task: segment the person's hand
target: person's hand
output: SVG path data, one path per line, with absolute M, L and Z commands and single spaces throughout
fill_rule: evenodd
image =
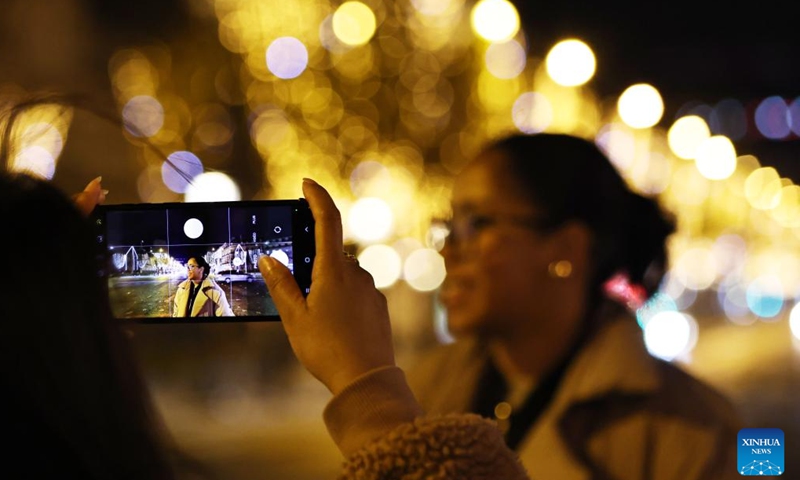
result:
M 107 190 L 103 190 L 101 185 L 102 177 L 97 177 L 87 184 L 83 191 L 77 194 L 73 195 L 72 199 L 81 213 L 85 216 L 89 216 L 96 206 L 103 203 L 108 192 Z
M 354 259 L 343 254 L 343 246 L 341 216 L 328 192 L 314 181 L 304 179 L 303 190 L 315 220 L 316 255 L 312 273 L 310 294 L 304 298 L 294 278 L 287 267 L 271 257 L 261 256 L 259 267 L 274 301 L 293 350 L 301 363 L 335 395 L 359 376 L 375 368 L 395 365 L 388 310 L 385 297 L 375 287 L 371 275 L 360 267 Z

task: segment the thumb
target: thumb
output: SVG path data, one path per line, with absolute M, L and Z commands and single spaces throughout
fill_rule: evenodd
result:
M 297 309 L 305 305 L 305 300 L 292 274 L 288 268 L 279 261 L 269 256 L 265 255 L 259 259 L 258 266 L 261 273 L 266 283 L 270 294 L 282 319 L 284 319 Z

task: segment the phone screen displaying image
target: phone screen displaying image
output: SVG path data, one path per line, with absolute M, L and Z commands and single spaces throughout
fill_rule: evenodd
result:
M 301 201 L 264 201 L 258 202 L 192 203 L 177 204 L 102 206 L 95 215 L 98 242 L 104 255 L 104 269 L 102 273 L 107 279 L 111 308 L 115 318 L 159 322 L 262 320 L 278 320 L 278 313 L 258 269 L 258 259 L 264 255 L 269 255 L 287 266 L 294 275 L 304 293 L 308 292 L 313 261 L 313 221 L 306 205 Z

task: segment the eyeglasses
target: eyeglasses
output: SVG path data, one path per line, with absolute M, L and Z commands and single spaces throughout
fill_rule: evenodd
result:
M 443 245 L 445 241 L 469 242 L 475 239 L 485 229 L 504 224 L 516 226 L 538 231 L 544 231 L 556 226 L 551 220 L 517 215 L 500 215 L 467 214 L 449 219 L 436 219 L 431 221 L 431 235 L 433 242 Z
M 186 264 L 186 267 L 189 269 L 201 268 L 200 267 L 199 265 L 190 264 Z

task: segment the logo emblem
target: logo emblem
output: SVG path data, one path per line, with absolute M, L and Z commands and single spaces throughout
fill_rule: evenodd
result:
M 781 429 L 771 428 L 747 428 L 739 431 L 737 441 L 738 450 L 737 463 L 739 473 L 744 476 L 776 476 L 784 474 L 784 433 Z

